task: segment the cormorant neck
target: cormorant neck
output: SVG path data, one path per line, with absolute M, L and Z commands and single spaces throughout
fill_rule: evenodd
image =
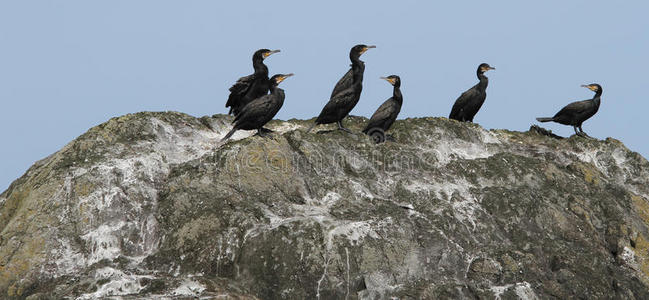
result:
M 362 63 L 362 61 L 360 59 L 360 55 L 350 54 L 350 60 L 352 63 L 353 64 Z
M 253 57 L 253 67 L 256 73 L 268 74 L 268 69 L 266 65 L 263 62 L 264 59 L 260 57 Z
M 602 94 L 602 90 L 600 87 L 596 92 L 593 98 L 593 99 L 598 98 L 600 98 Z
M 485 88 L 487 87 L 488 83 L 488 79 L 484 74 L 483 72 L 478 71 L 477 74 L 477 76 L 479 80 L 478 86 L 484 89 Z
M 363 78 L 364 68 L 364 64 L 363 62 L 359 60 L 358 63 L 354 63 L 352 64 L 353 78 L 353 84 L 360 83 L 362 82 Z
M 402 94 L 398 85 L 395 85 L 393 91 L 393 98 L 400 104 L 402 104 L 402 100 L 403 100 Z

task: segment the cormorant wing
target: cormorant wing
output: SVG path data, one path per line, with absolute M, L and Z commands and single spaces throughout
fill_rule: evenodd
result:
M 468 104 L 470 100 L 478 96 L 479 92 L 473 86 L 472 88 L 464 92 L 458 97 L 453 106 L 449 118 L 453 118 L 453 117 L 458 115 L 463 109 L 465 109 Z
M 255 79 L 255 74 L 250 74 L 252 75 L 245 76 L 238 79 L 236 83 L 229 88 L 230 94 L 227 102 L 225 106 L 230 107 L 234 105 L 238 100 L 245 96 L 247 92 L 252 85 L 252 84 Z
M 259 117 L 267 114 L 269 110 L 273 107 L 273 99 L 274 95 L 270 94 L 258 98 L 254 100 L 247 104 L 235 118 L 233 123 L 236 123 L 240 120 L 255 119 Z
M 325 106 L 325 109 L 329 108 L 328 107 L 332 108 L 337 107 L 342 107 L 349 103 L 352 100 L 355 93 L 355 90 L 351 88 L 346 88 L 348 89 L 345 89 L 333 96 Z
M 317 117 L 316 122 L 327 120 L 334 120 L 342 116 L 339 115 L 352 103 L 355 93 L 354 89 L 350 87 L 344 90 L 337 94 L 329 100 L 323 108 L 321 112 Z
M 398 104 L 391 97 L 381 105 L 374 113 L 371 117 L 365 129 L 370 129 L 374 127 L 380 126 L 385 123 L 385 121 L 393 116 L 397 112 Z
M 331 94 L 330 98 L 332 98 L 339 93 L 344 90 L 352 86 L 353 82 L 353 70 L 350 68 L 342 78 L 338 81 L 333 90 Z
M 573 102 L 567 105 L 560 110 L 555 116 L 566 115 L 574 115 L 579 114 L 589 109 L 591 109 L 592 105 L 592 100 L 581 100 L 583 101 L 579 101 Z

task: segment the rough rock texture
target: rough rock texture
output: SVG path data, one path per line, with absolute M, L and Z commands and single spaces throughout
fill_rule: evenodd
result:
M 297 299 L 553 299 L 649 299 L 649 162 L 614 139 L 599 141 L 575 137 L 559 139 L 540 134 L 541 129 L 528 132 L 488 131 L 475 124 L 460 123 L 440 117 L 398 120 L 391 131 L 394 141 L 375 146 L 368 137 L 338 132 L 304 134 L 308 121 L 273 121 L 269 127 L 277 131 L 272 138 L 249 137 L 250 132 L 239 132 L 228 143 L 217 142 L 229 128 L 229 116 L 195 118 L 178 112 L 129 114 L 93 128 L 55 154 L 38 162 L 0 196 L 0 299 L 92 299 L 116 295 L 128 299 L 162 298 Z M 353 117 L 346 124 L 358 131 L 366 120 Z

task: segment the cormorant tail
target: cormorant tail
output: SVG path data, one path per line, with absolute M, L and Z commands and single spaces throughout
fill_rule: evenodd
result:
M 551 117 L 540 117 L 535 119 L 538 121 L 541 122 L 548 122 L 553 121 L 553 118 Z
M 232 136 L 238 129 L 235 127 L 225 135 L 226 136 L 222 138 L 221 141 L 222 142 L 226 140 Z

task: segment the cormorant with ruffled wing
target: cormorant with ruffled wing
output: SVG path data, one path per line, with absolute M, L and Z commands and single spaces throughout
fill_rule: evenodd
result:
M 229 90 L 230 94 L 225 106 L 230 108 L 228 114 L 238 115 L 238 114 L 243 107 L 251 101 L 264 95 L 268 94 L 271 84 L 268 78 L 268 68 L 263 62 L 265 58 L 275 53 L 280 52 L 280 50 L 259 49 L 255 52 L 252 57 L 254 72 L 253 74 L 240 78 Z
M 232 136 L 237 130 L 258 130 L 257 134 L 261 136 L 265 136 L 262 130 L 263 126 L 271 120 L 275 116 L 282 106 L 284 101 L 285 95 L 284 90 L 278 87 L 278 84 L 287 78 L 294 75 L 291 73 L 289 74 L 278 74 L 270 78 L 271 88 L 270 86 L 271 93 L 260 97 L 252 101 L 242 108 L 239 113 L 235 118 L 233 122 L 234 125 L 232 130 L 226 134 L 222 141 L 226 140 Z

